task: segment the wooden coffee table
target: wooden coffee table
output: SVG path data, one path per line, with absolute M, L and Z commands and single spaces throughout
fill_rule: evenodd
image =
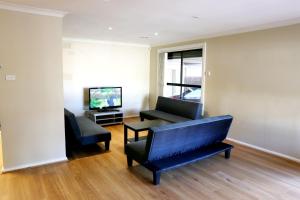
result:
M 128 129 L 133 130 L 135 134 L 134 141 L 138 141 L 139 139 L 139 135 L 138 137 L 139 132 L 147 130 L 149 130 L 150 127 L 155 127 L 163 125 L 170 124 L 170 122 L 158 119 L 154 120 L 147 120 L 139 122 L 128 123 L 124 123 L 124 148 L 130 139 L 128 139 Z

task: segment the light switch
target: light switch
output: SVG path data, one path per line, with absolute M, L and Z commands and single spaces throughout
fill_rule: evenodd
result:
M 211 72 L 209 71 L 207 71 L 205 72 L 206 76 L 210 77 L 211 76 Z
M 9 81 L 13 81 L 16 80 L 16 75 L 6 75 L 5 80 Z

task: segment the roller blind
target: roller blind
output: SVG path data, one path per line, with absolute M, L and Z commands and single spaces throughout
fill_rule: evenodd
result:
M 169 52 L 168 55 L 168 59 L 174 59 L 189 58 L 202 57 L 202 49 L 198 49 L 194 50 L 182 51 L 173 52 Z

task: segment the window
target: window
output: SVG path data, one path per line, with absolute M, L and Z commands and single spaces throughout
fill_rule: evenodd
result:
M 195 50 L 181 51 L 175 52 L 171 52 L 165 53 L 164 74 L 164 87 L 163 92 L 164 96 L 186 100 L 199 101 L 201 100 L 201 95 L 202 73 L 202 49 L 197 49 Z

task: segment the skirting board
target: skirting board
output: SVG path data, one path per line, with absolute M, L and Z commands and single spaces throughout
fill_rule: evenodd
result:
M 283 158 L 299 163 L 300 163 L 300 159 L 290 156 L 280 153 L 273 151 L 263 148 L 244 142 L 234 139 L 230 138 L 225 138 L 228 140 L 241 145 L 246 146 L 250 148 L 270 154 Z
M 138 115 L 131 115 L 127 116 L 124 116 L 124 118 L 136 118 L 140 116 Z
M 5 173 L 18 170 L 27 168 L 36 167 L 44 165 L 57 163 L 59 162 L 63 162 L 68 160 L 67 157 L 63 157 L 61 158 L 53 159 L 45 161 L 31 163 L 20 165 L 14 167 L 6 168 L 3 167 L 1 172 L 4 173 Z

